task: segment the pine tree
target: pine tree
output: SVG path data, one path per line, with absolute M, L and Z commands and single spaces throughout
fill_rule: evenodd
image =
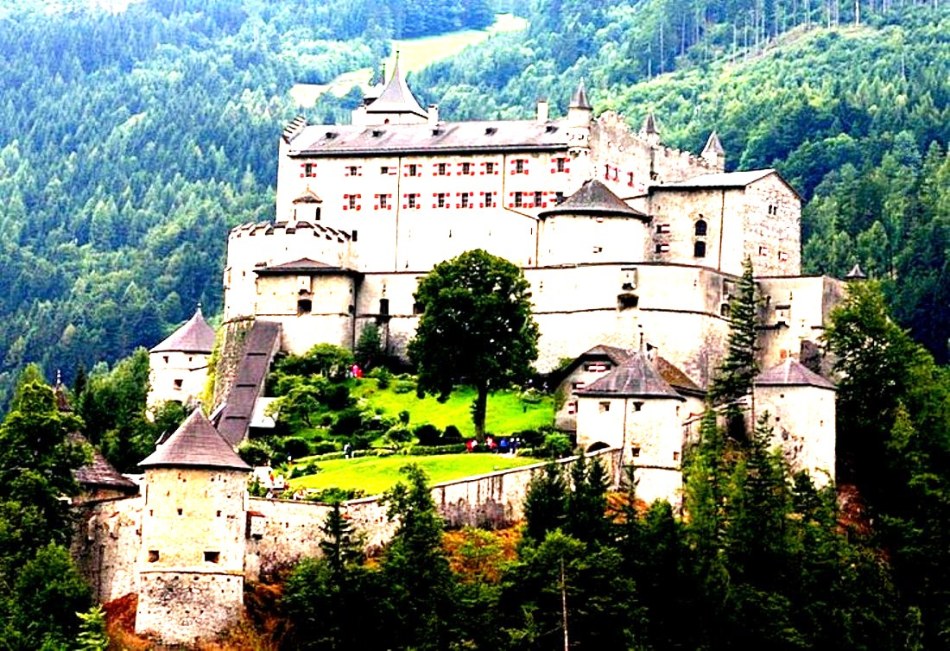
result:
M 547 533 L 563 526 L 566 516 L 567 488 L 559 465 L 550 460 L 546 465 L 541 473 L 534 476 L 528 486 L 524 504 L 525 520 L 525 536 L 540 544 Z

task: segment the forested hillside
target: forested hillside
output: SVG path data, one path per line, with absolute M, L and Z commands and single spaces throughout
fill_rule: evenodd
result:
M 228 227 L 272 215 L 277 136 L 297 111 L 288 92 L 295 82 L 325 83 L 344 71 L 375 65 L 389 49 L 389 39 L 485 26 L 496 9 L 512 10 L 530 20 L 525 33 L 501 34 L 416 76 L 411 82 L 422 100 L 439 102 L 447 118 L 527 115 L 539 95 L 563 105 L 579 77 L 586 79 L 597 109 L 616 108 L 637 122 L 648 109 L 656 110 L 666 142 L 696 150 L 710 129 L 719 129 L 732 167 L 777 165 L 809 199 L 805 212 L 807 270 L 843 274 L 856 262 L 883 280 L 896 314 L 941 361 L 947 361 L 948 286 L 948 73 L 950 25 L 946 3 L 799 1 L 644 0 L 617 3 L 546 0 L 498 3 L 452 0 L 322 1 L 143 0 L 113 14 L 90 8 L 81 0 L 62 2 L 56 11 L 44 2 L 0 1 L 0 320 L 0 406 L 22 365 L 38 360 L 50 377 L 60 368 L 69 383 L 79 367 L 124 357 L 137 346 L 153 344 L 203 302 L 206 315 L 219 311 L 221 266 Z M 355 90 L 343 98 L 325 97 L 306 113 L 312 121 L 342 120 L 359 96 Z

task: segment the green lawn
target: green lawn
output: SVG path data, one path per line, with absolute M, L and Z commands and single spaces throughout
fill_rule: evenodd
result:
M 414 391 L 399 394 L 394 392 L 392 387 L 399 381 L 394 381 L 390 388 L 383 390 L 379 389 L 375 380 L 363 379 L 351 385 L 353 397 L 365 399 L 370 407 L 381 409 L 386 416 L 397 417 L 402 410 L 410 411 L 410 428 L 429 422 L 442 430 L 449 425 L 455 425 L 465 437 L 474 435 L 470 408 L 475 396 L 474 389 L 466 387 L 455 391 L 446 403 L 440 403 L 433 395 L 419 399 Z M 540 396 L 540 402 L 534 404 L 523 401 L 518 391 L 499 391 L 488 398 L 486 431 L 499 435 L 507 434 L 552 424 L 554 415 L 553 400 L 552 396 Z
M 489 473 L 494 471 L 540 463 L 538 459 L 533 458 L 493 454 L 457 454 L 419 457 L 396 455 L 385 457 L 365 457 L 354 459 L 338 459 L 318 462 L 320 473 L 290 480 L 291 489 L 309 488 L 321 490 L 334 487 L 344 489 L 361 489 L 368 495 L 375 495 L 383 492 L 405 477 L 399 470 L 410 462 L 419 465 L 427 474 L 432 484 L 461 478 Z

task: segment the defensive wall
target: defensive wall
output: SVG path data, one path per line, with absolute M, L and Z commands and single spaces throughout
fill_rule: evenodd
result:
M 128 498 L 86 503 L 76 506 L 77 528 L 72 547 L 72 554 L 98 601 L 105 602 L 142 590 L 138 560 L 142 552 L 142 528 L 145 505 L 144 495 Z M 276 571 L 292 565 L 304 557 L 320 556 L 321 527 L 331 507 L 322 503 L 247 497 L 243 571 L 245 580 L 258 581 L 272 577 Z M 432 485 L 432 497 L 448 527 L 476 526 L 494 528 L 516 522 L 524 517 L 524 501 L 531 478 L 546 466 L 540 463 Z M 388 519 L 386 506 L 379 495 L 345 502 L 342 510 L 363 536 L 367 551 L 378 550 L 391 538 L 397 525 Z M 601 459 L 612 481 L 618 484 L 621 474 L 620 450 L 608 449 L 590 453 L 587 457 Z M 556 461 L 566 472 L 578 456 Z M 188 532 L 175 532 L 186 539 Z

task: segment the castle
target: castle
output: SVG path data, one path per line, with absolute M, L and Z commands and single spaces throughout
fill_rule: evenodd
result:
M 725 173 L 725 151 L 714 132 L 699 157 L 663 146 L 655 119 L 649 114 L 636 134 L 613 112 L 595 118 L 583 83 L 573 95 L 566 116 L 553 119 L 542 100 L 533 119 L 450 123 L 417 103 L 397 67 L 390 80 L 353 113 L 351 125 L 311 125 L 295 119 L 280 137 L 275 221 L 239 226 L 230 232 L 224 277 L 225 348 L 235 353 L 209 420 L 198 410 L 145 461 L 141 494 L 87 505 L 85 538 L 77 543 L 77 555 L 102 601 L 131 592 L 139 593 L 138 630 L 161 632 L 170 642 L 186 642 L 219 630 L 239 616 L 242 581 L 317 551 L 317 529 L 326 509 L 320 505 L 248 498 L 245 488 L 248 468 L 233 451 L 258 419 L 268 365 L 278 350 L 300 353 L 323 341 L 353 348 L 367 324 L 378 325 L 388 352 L 403 355 L 421 310 L 412 297 L 418 281 L 437 263 L 478 247 L 519 264 L 531 286 L 534 316 L 540 328 L 538 371 L 548 372 L 563 364 L 556 424 L 574 433 L 582 449 L 608 455 L 613 478 L 624 464 L 636 466 L 639 497 L 680 502 L 682 452 L 697 430 L 706 390 L 724 354 L 729 330 L 729 307 L 745 258 L 751 259 L 759 296 L 759 367 L 748 409 L 770 417 L 776 442 L 796 469 L 807 469 L 819 483 L 833 479 L 835 463 L 835 387 L 821 375 L 820 334 L 843 289 L 840 280 L 800 275 L 800 198 L 774 169 Z M 215 338 L 199 313 L 151 352 L 152 406 L 164 400 L 193 401 L 204 386 Z M 440 511 L 455 522 L 517 518 L 530 470 L 438 486 Z M 347 503 L 349 515 L 379 544 L 390 530 L 378 501 L 370 499 Z

